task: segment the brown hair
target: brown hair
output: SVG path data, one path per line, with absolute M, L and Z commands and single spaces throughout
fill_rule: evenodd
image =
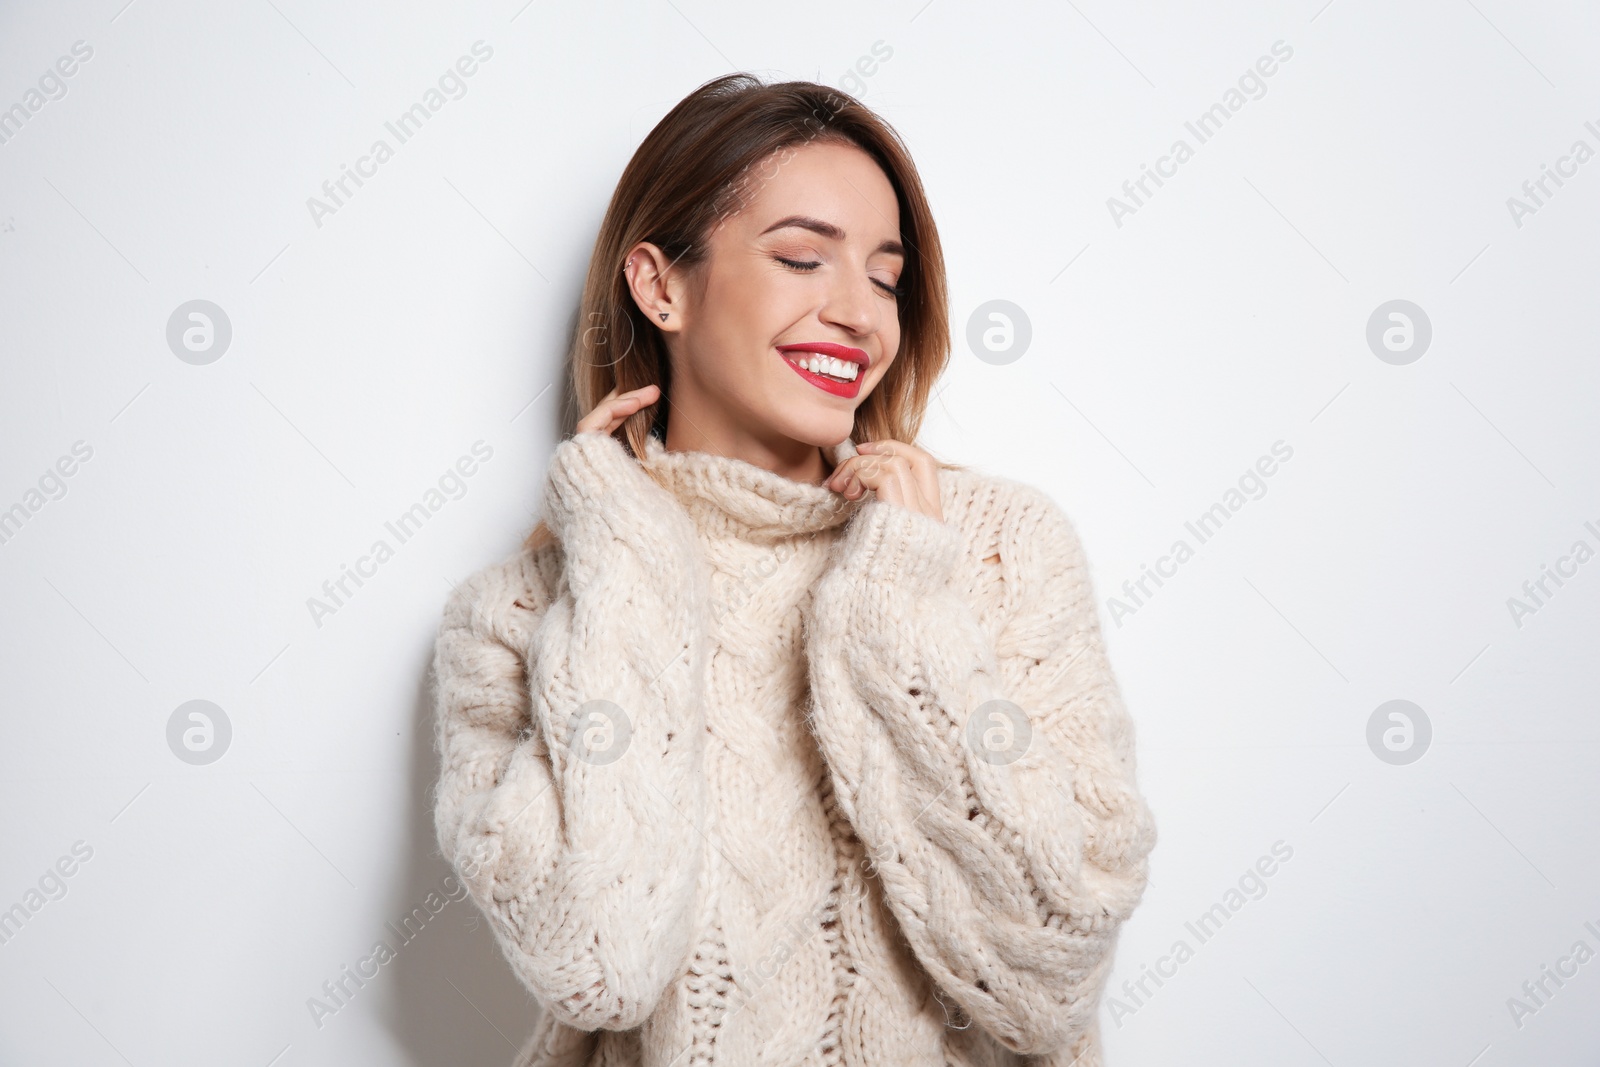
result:
M 622 393 L 656 383 L 662 399 L 625 420 L 619 430 L 631 455 L 643 456 L 646 436 L 653 432 L 664 439 L 671 408 L 671 369 L 664 337 L 636 305 L 623 271 L 625 254 L 642 240 L 654 244 L 689 271 L 704 261 L 710 234 L 745 207 L 795 147 L 814 142 L 848 143 L 868 153 L 882 168 L 896 193 L 906 260 L 900 279 L 900 347 L 889 372 L 857 410 L 851 437 L 857 442 L 892 438 L 914 444 L 933 386 L 950 360 L 946 278 L 938 233 L 917 171 L 901 138 L 884 120 L 846 93 L 807 80 L 767 84 L 742 71 L 706 82 L 678 103 L 646 136 L 623 171 L 603 219 L 591 257 L 569 359 L 571 386 L 567 405 L 585 414 L 614 388 Z M 550 540 L 550 531 L 542 520 L 524 541 L 530 550 Z

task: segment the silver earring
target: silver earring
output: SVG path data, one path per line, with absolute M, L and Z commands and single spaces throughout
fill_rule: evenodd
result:
M 664 322 L 668 317 L 670 313 L 659 313 L 660 320 Z

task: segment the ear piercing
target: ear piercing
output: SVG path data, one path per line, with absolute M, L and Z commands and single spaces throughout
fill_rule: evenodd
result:
M 631 271 L 635 262 L 631 259 L 624 264 L 623 273 L 631 276 Z M 660 321 L 665 322 L 668 318 L 670 313 L 658 313 Z

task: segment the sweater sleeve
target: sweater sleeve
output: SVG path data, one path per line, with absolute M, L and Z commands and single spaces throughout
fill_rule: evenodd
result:
M 951 585 L 963 544 L 957 528 L 899 505 L 870 497 L 846 530 L 836 564 L 819 583 L 811 615 L 812 727 L 830 767 L 837 794 L 914 954 L 959 1010 L 1015 1053 L 1077 1055 L 1098 1041 L 1097 1012 L 1120 926 L 1141 899 L 1156 834 L 1153 817 L 1136 787 L 1133 728 L 1106 657 L 1084 555 L 1073 527 L 1047 495 L 1021 484 L 994 499 L 1008 510 L 998 549 L 1004 621 L 992 640 L 971 604 Z
M 559 567 L 542 579 L 540 561 L 529 555 L 477 573 L 448 600 L 435 647 L 435 738 L 443 769 L 434 798 L 438 843 L 486 915 L 515 973 L 560 1023 L 585 1030 L 633 1028 L 643 1022 L 687 961 L 702 857 L 704 719 L 701 687 L 706 621 L 693 526 L 681 508 L 609 434 L 581 433 L 558 444 L 550 464 L 545 497 L 546 519 L 560 544 Z

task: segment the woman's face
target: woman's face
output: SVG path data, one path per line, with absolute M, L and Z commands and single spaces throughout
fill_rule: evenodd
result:
M 832 446 L 850 435 L 856 409 L 883 378 L 898 352 L 900 329 L 896 295 L 904 261 L 895 191 L 880 166 L 856 146 L 813 143 L 780 150 L 746 172 L 741 199 L 710 235 L 706 258 L 692 271 L 673 270 L 653 245 L 657 284 L 642 287 L 661 298 L 640 305 L 665 332 L 673 368 L 668 447 L 708 448 L 772 465 L 795 462 L 806 446 Z M 634 290 L 640 296 L 642 278 L 634 278 Z M 800 366 L 821 359 L 814 371 Z

